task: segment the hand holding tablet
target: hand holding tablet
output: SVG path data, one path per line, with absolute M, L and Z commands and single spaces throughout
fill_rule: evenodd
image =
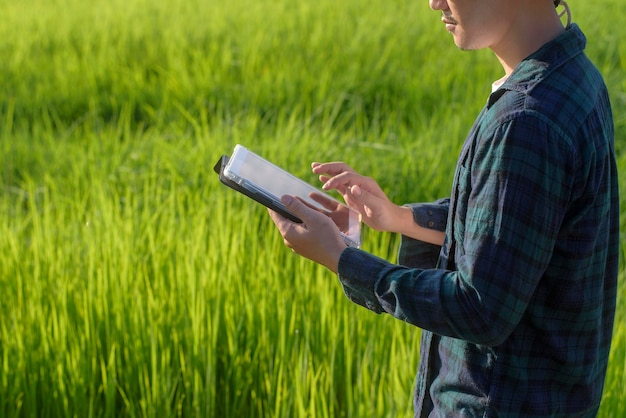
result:
M 237 144 L 231 157 L 222 156 L 213 169 L 219 174 L 221 182 L 295 222 L 303 222 L 285 207 L 279 199 L 284 195 L 293 195 L 310 207 L 330 217 L 337 226 L 346 244 L 358 248 L 361 242 L 360 235 L 360 214 L 318 188 L 314 187 L 261 157 L 241 145 Z

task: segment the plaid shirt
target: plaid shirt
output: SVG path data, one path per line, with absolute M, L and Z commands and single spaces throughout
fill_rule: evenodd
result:
M 377 313 L 385 312 L 423 329 L 420 362 L 416 386 L 415 415 L 421 417 L 588 417 L 595 416 L 600 403 L 610 347 L 616 300 L 619 222 L 617 176 L 613 143 L 614 131 L 608 94 L 601 76 L 583 52 L 587 40 L 576 25 L 571 25 L 566 32 L 523 61 L 500 88 L 492 93 L 467 138 L 458 161 L 451 197 L 434 203 L 412 205 L 415 221 L 424 227 L 447 231 L 443 248 L 403 237 L 398 266 L 352 247 L 343 251 L 339 265 L 339 277 L 347 297 Z

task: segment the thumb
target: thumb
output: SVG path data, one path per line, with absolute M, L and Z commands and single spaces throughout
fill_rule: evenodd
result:
M 375 196 L 368 192 L 358 185 L 353 185 L 350 189 L 350 194 L 353 200 L 360 205 L 370 205 L 375 204 Z
M 350 204 L 365 216 L 370 217 L 380 211 L 383 203 L 379 197 L 357 185 L 352 185 L 350 189 Z
M 299 218 L 304 221 L 308 216 L 311 209 L 307 207 L 304 203 L 297 198 L 293 196 L 289 195 L 285 195 L 281 197 L 281 201 L 289 210 L 291 212 Z
M 357 185 L 353 185 L 350 189 L 350 192 L 355 198 L 360 199 L 364 197 L 363 194 L 363 189 Z

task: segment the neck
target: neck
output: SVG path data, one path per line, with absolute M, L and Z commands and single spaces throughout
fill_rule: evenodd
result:
M 561 34 L 565 30 L 558 15 L 554 9 L 552 2 L 545 1 L 523 2 L 524 13 L 518 13 L 518 18 L 512 23 L 506 36 L 497 44 L 490 47 L 498 58 L 507 76 L 518 66 L 521 61 Z

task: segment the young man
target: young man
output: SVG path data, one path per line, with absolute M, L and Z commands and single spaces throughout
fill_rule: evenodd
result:
M 563 26 L 551 0 L 430 0 L 431 9 L 442 11 L 442 21 L 460 49 L 490 48 L 501 62 L 506 76 L 497 82 L 467 138 L 459 158 L 450 198 L 427 204 L 398 206 L 389 201 L 375 181 L 357 173 L 343 163 L 312 164 L 327 189 L 337 189 L 370 227 L 403 234 L 398 266 L 357 249 L 346 247 L 332 221 L 287 195 L 283 202 L 305 222 L 297 225 L 271 211 L 271 216 L 290 249 L 335 271 L 349 299 L 377 313 L 385 312 L 423 329 L 420 362 L 415 393 L 415 416 L 424 417 L 595 417 L 601 398 L 613 329 L 618 261 L 619 210 L 612 118 L 608 96 L 602 77 L 583 53 L 586 39 L 576 24 Z

